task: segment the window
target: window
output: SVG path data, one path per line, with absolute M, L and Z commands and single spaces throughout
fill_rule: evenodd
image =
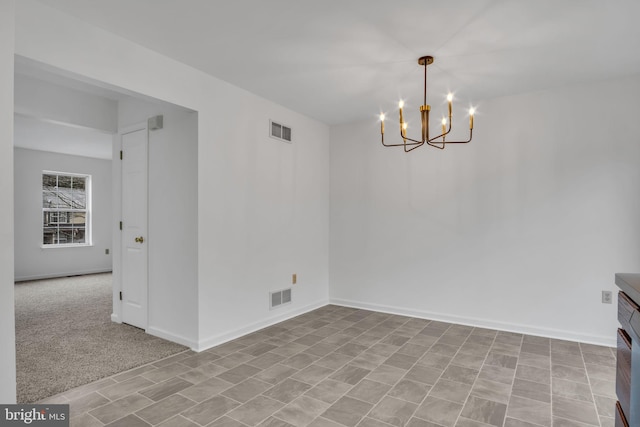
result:
M 91 177 L 88 175 L 43 171 L 42 178 L 43 242 L 44 247 L 79 245 L 90 245 L 90 191 Z

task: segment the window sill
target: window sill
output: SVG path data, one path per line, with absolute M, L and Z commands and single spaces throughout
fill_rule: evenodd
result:
M 94 245 L 92 244 L 50 244 L 48 245 L 41 245 L 41 249 L 52 249 L 71 248 L 82 248 L 91 247 Z

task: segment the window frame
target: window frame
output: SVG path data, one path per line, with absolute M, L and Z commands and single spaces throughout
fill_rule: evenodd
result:
M 52 249 L 78 247 L 88 247 L 93 246 L 92 239 L 92 176 L 88 174 L 66 172 L 47 170 L 43 170 L 40 177 L 41 205 L 41 230 L 40 234 L 41 248 L 46 249 Z M 45 190 L 43 183 L 43 179 L 45 175 L 54 175 L 58 177 L 84 178 L 85 180 L 85 209 L 61 208 L 48 208 L 44 207 L 42 194 Z M 67 213 L 84 213 L 85 217 L 85 234 L 84 243 L 60 243 L 46 244 L 44 240 L 45 226 L 44 218 L 47 212 L 57 214 L 59 221 L 48 223 L 58 225 L 58 229 L 60 224 L 67 224 L 68 222 L 59 223 L 60 215 L 63 214 L 71 221 L 71 216 Z

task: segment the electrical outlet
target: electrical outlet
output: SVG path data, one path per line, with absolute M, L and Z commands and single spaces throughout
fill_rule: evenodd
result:
M 602 291 L 602 303 L 607 304 L 612 304 L 612 291 Z
M 105 253 L 107 256 L 110 252 L 110 251 L 107 247 L 107 249 L 105 249 Z
M 297 282 L 297 274 L 293 273 L 295 274 L 292 274 L 292 284 L 296 284 Z

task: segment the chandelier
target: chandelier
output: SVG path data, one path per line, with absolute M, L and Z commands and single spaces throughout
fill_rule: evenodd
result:
M 430 139 L 429 126 L 429 114 L 432 106 L 426 104 L 427 94 L 427 66 L 435 61 L 432 56 L 424 56 L 418 59 L 419 65 L 424 66 L 424 102 L 419 109 L 421 117 L 421 139 L 418 140 L 407 137 L 406 132 L 407 124 L 404 120 L 403 114 L 404 100 L 399 102 L 400 135 L 404 143 L 392 144 L 386 144 L 384 140 L 384 126 L 385 114 L 381 113 L 379 117 L 381 124 L 381 138 L 382 144 L 386 147 L 392 147 L 403 146 L 405 152 L 409 152 L 425 144 L 440 149 L 444 149 L 447 144 L 457 144 L 470 142 L 472 138 L 474 119 L 474 108 L 470 108 L 469 113 L 469 139 L 465 141 L 447 141 L 446 136 L 451 132 L 452 122 L 452 106 L 453 94 L 449 93 L 447 96 L 448 106 L 448 121 L 443 116 L 442 121 L 441 134 Z

